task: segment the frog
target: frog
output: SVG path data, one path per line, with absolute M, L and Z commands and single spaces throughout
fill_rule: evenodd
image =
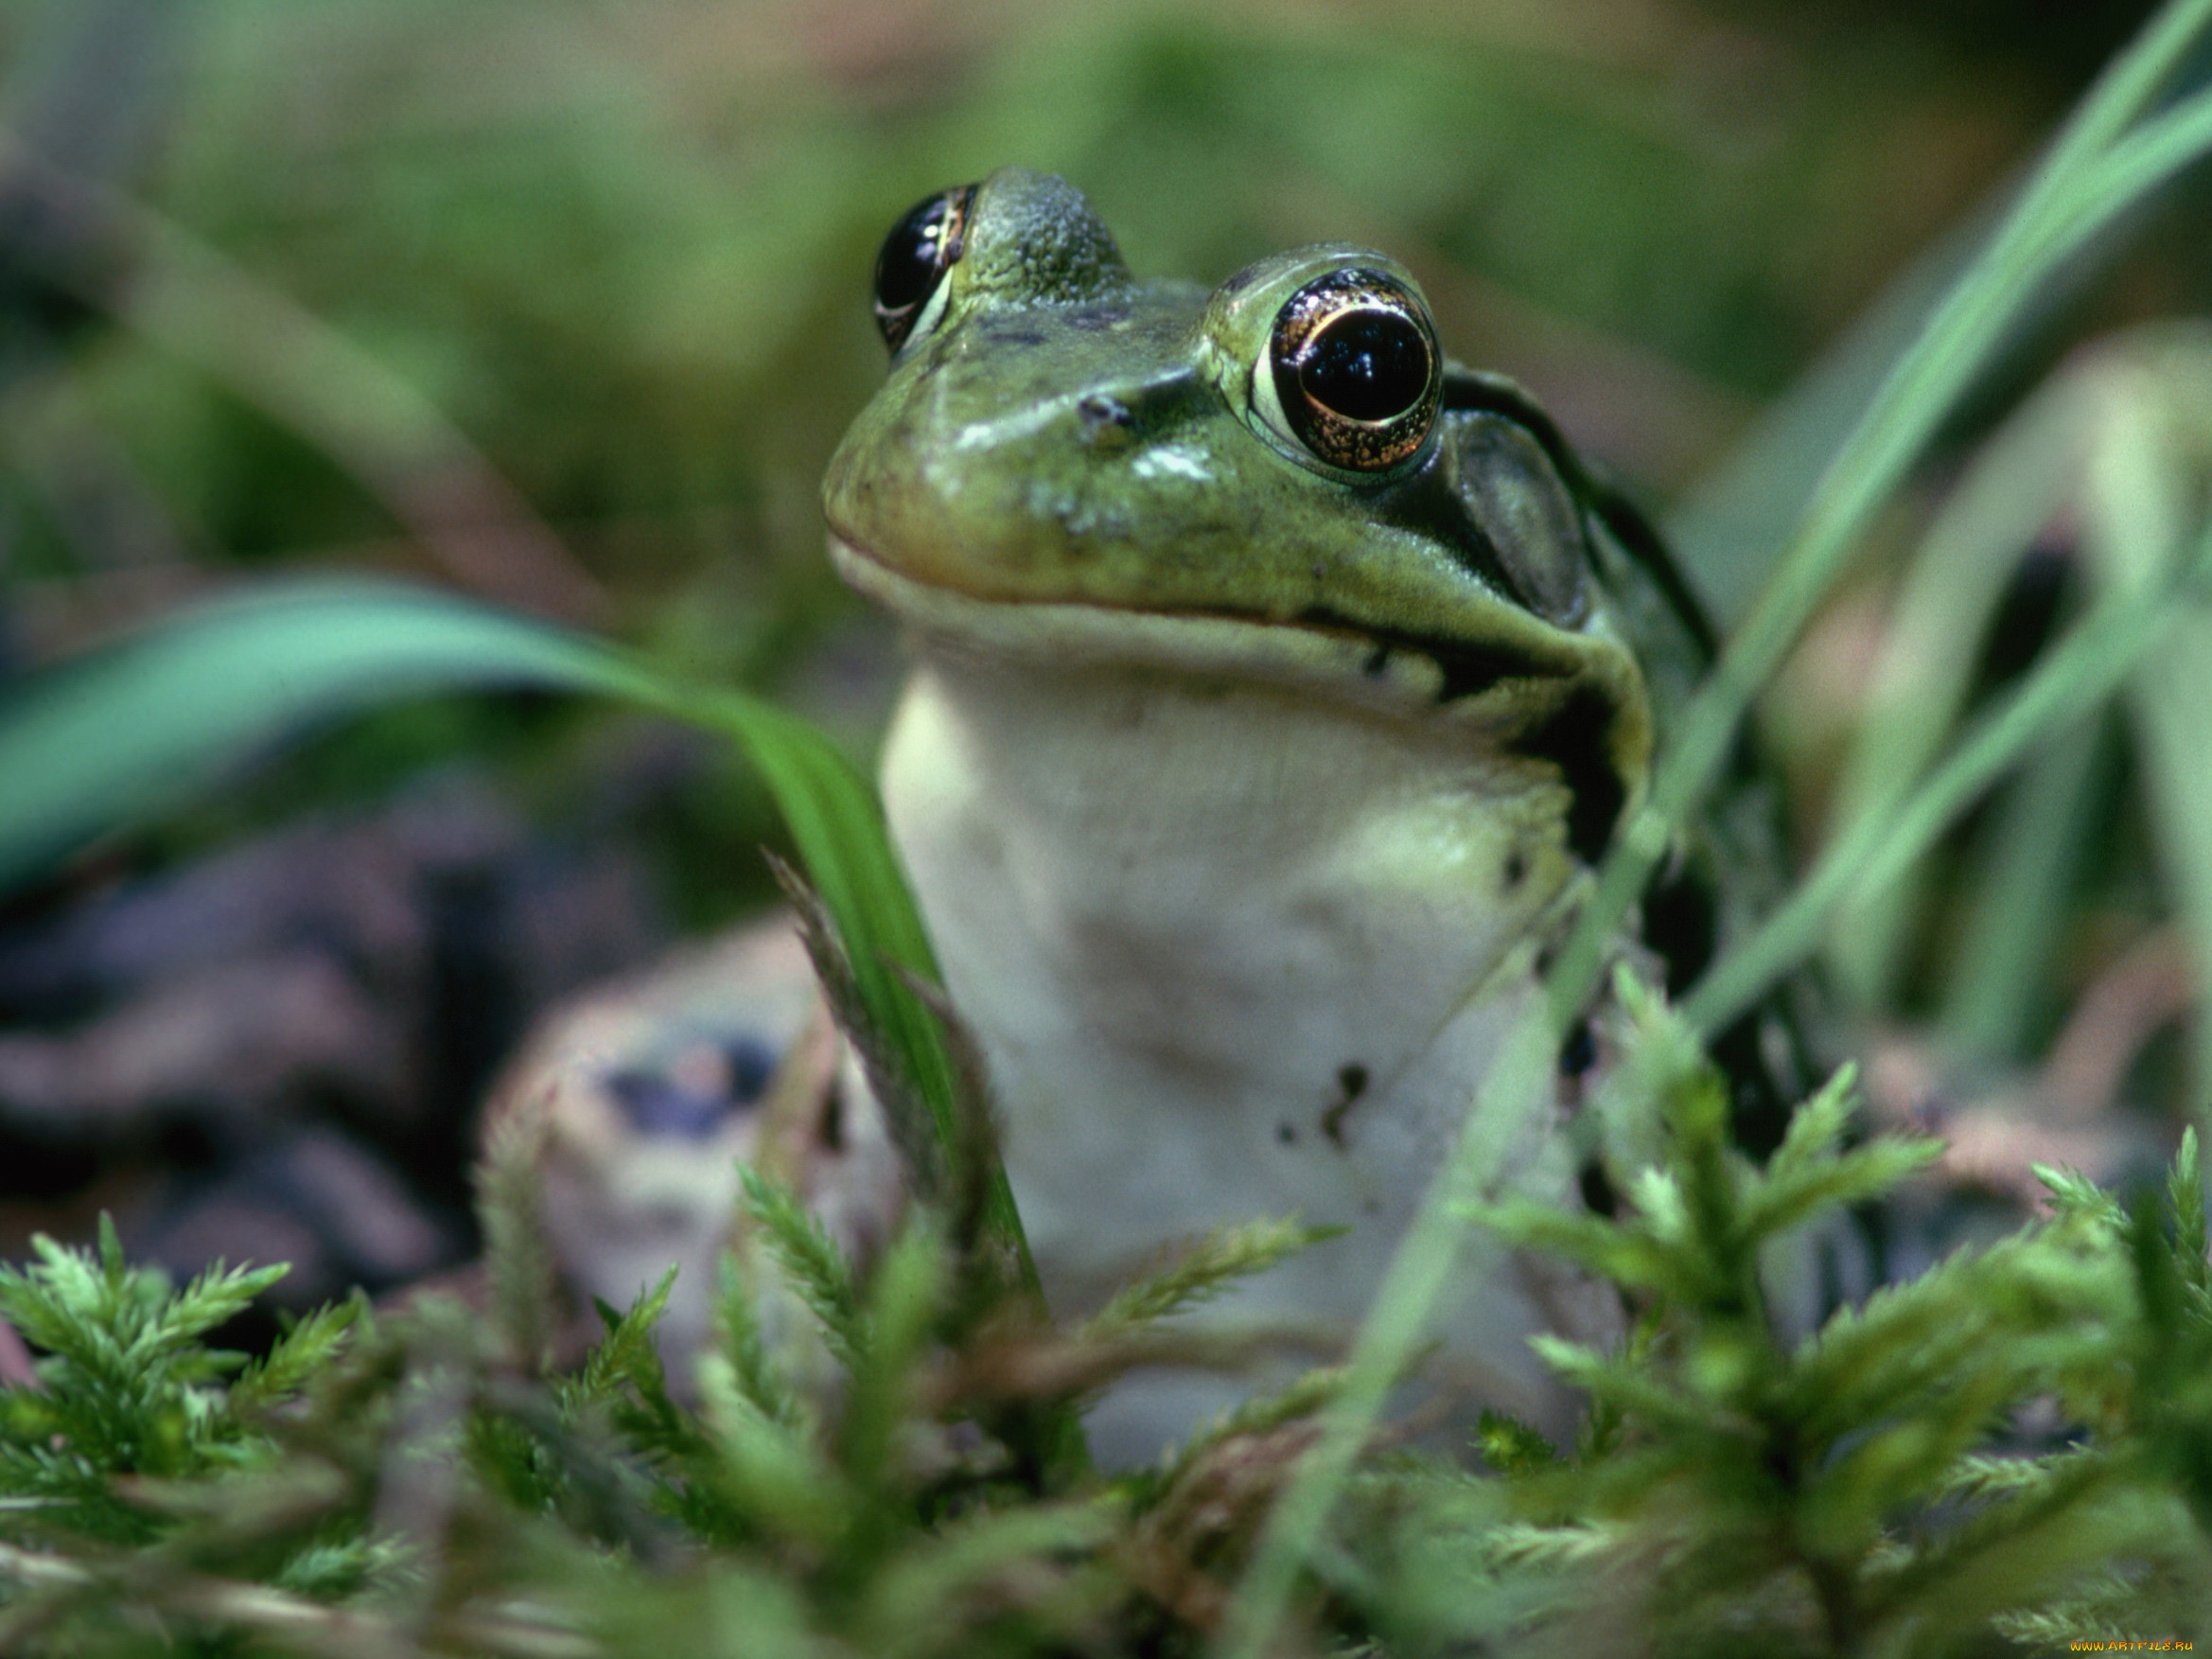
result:
M 1647 792 L 1655 743 L 1706 662 L 1711 631 L 1655 535 L 1518 384 L 1448 359 L 1419 282 L 1394 257 L 1352 243 L 1322 242 L 1258 259 L 1217 285 L 1134 276 L 1086 198 L 1058 177 L 1013 167 L 923 200 L 896 222 L 877 256 L 871 304 L 890 370 L 834 451 L 822 485 L 830 557 L 846 582 L 898 621 L 909 663 L 879 763 L 883 804 L 957 1014 L 978 1046 L 1000 1117 L 1008 1174 L 1052 1312 L 1079 1316 L 1172 1242 L 1258 1216 L 1296 1215 L 1319 1241 L 1203 1308 L 1194 1331 L 1224 1351 L 1342 1351 L 1512 1026 L 1528 1011 L 1617 828 Z M 1525 1340 L 1544 1330 L 1601 1341 L 1620 1330 L 1618 1300 L 1577 1276 L 1474 1238 L 1432 1328 L 1436 1385 L 1462 1407 L 1491 1406 L 1560 1433 L 1574 1407 Z M 1602 1202 L 1566 1128 L 1606 1061 L 1611 1010 L 1592 1007 L 1568 1041 L 1553 1095 L 1494 1152 L 1500 1188 L 1571 1209 Z M 1253 1384 L 1196 1369 L 1132 1378 L 1093 1411 L 1092 1440 L 1110 1458 L 1142 1459 Z M 1649 960 L 1658 947 L 1630 927 L 1618 950 Z

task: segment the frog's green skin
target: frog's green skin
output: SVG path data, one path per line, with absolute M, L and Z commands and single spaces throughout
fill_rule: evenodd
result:
M 1550 426 L 1505 382 L 1448 368 L 1441 418 L 1417 457 L 1379 479 L 1320 464 L 1270 414 L 1259 363 L 1283 301 L 1319 273 L 1350 265 L 1413 279 L 1377 253 L 1327 244 L 1264 259 L 1216 289 L 1132 278 L 1080 195 L 1056 179 L 1009 168 L 979 187 L 958 261 L 831 464 L 824 490 L 833 556 L 847 579 L 905 622 L 916 664 L 884 758 L 885 801 L 958 1009 L 980 1036 L 1005 1115 L 1009 1171 L 1055 1308 L 1082 1310 L 1168 1240 L 1227 1221 L 1288 1212 L 1347 1229 L 1208 1309 L 1209 1330 L 1294 1326 L 1339 1343 L 1355 1325 L 1506 1027 L 1528 999 L 1620 812 L 1644 789 L 1656 715 L 1694 655 L 1693 632 L 1651 574 L 1606 530 Z M 1565 1405 L 1522 1339 L 1546 1326 L 1601 1333 L 1613 1313 L 1590 1288 L 1475 1248 L 1440 1326 L 1446 1366 L 1483 1398 L 1559 1426 Z M 1144 1456 L 1222 1396 L 1195 1380 L 1122 1392 L 1094 1428 L 1108 1456 Z M 1519 1189 L 1574 1205 L 1575 1173 L 1553 1117 L 1526 1124 L 1501 1164 Z

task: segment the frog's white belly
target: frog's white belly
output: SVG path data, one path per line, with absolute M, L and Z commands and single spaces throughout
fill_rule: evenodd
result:
M 1286 1213 L 1347 1229 L 1208 1307 L 1204 1327 L 1222 1333 L 1295 1327 L 1334 1347 L 1348 1338 L 1509 1023 L 1535 989 L 1535 965 L 1580 869 L 1562 844 L 1566 790 L 1551 768 L 1488 746 L 1466 723 L 1316 697 L 1312 688 L 1157 668 L 1012 661 L 926 645 L 884 757 L 885 800 L 959 1010 L 977 1031 L 1004 1112 L 1009 1172 L 1051 1299 L 1060 1314 L 1086 1311 L 1167 1241 L 1225 1222 Z M 1561 1324 L 1595 1334 L 1608 1317 L 1601 1298 L 1474 1239 L 1464 1261 L 1461 1297 L 1437 1318 L 1446 1368 L 1481 1398 L 1559 1427 L 1568 1405 L 1522 1339 Z M 1189 1378 L 1116 1390 L 1093 1422 L 1107 1457 L 1145 1456 L 1238 1390 L 1214 1379 Z M 1572 1169 L 1549 1116 L 1528 1124 L 1499 1166 L 1518 1189 L 1571 1204 Z

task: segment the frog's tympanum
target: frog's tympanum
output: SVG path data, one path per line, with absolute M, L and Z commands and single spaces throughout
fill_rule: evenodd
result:
M 1002 1113 L 1010 1178 L 1056 1313 L 1080 1313 L 1169 1242 L 1231 1220 L 1289 1214 L 1343 1230 L 1208 1308 L 1212 1332 L 1300 1332 L 1339 1346 L 1355 1326 L 1509 1025 L 1529 999 L 1624 808 L 1644 789 L 1656 722 L 1694 665 L 1698 628 L 1665 564 L 1517 387 L 1448 362 L 1417 283 L 1386 256 L 1325 243 L 1262 259 L 1215 288 L 1134 278 L 1083 198 L 1060 180 L 1011 168 L 922 203 L 891 231 L 875 270 L 875 315 L 893 354 L 888 380 L 844 439 L 824 485 L 833 557 L 848 580 L 904 622 L 915 662 L 882 763 L 886 803 L 958 1011 L 979 1037 Z M 1591 1286 L 1475 1241 L 1438 1324 L 1437 1377 L 1557 1427 L 1564 1406 L 1523 1338 L 1546 1327 L 1598 1336 L 1617 1315 Z M 1227 1383 L 1167 1377 L 1110 1396 L 1093 1429 L 1107 1455 L 1145 1456 L 1231 1394 Z M 1500 1163 L 1515 1189 L 1578 1206 L 1578 1175 L 1560 1127 L 1598 1045 L 1583 1033 L 1563 1061 L 1557 1111 L 1522 1126 Z

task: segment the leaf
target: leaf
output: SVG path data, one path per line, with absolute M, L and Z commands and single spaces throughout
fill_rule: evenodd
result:
M 2063 1216 L 2075 1218 L 2117 1231 L 2127 1226 L 2126 1212 L 2117 1202 L 2084 1174 L 2067 1168 L 2036 1164 L 2031 1166 L 2032 1174 L 2050 1192 L 2054 1208 Z
M 891 1659 L 909 1654 L 977 1651 L 963 1633 L 971 1625 L 1003 1618 L 1009 1605 L 1037 1604 L 1046 1631 L 1059 1624 L 1080 1630 L 1080 1615 L 1109 1600 L 1116 1589 L 1111 1580 L 1094 1582 L 1087 1597 L 1071 1597 L 1068 1586 L 1079 1558 L 1108 1545 L 1113 1532 L 1112 1515 L 1092 1504 L 1034 1504 L 964 1519 L 899 1553 L 875 1579 L 855 1621 L 859 1636 L 852 1650 Z
M 0 773 L 10 785 L 0 803 L 0 881 L 15 882 L 101 833 L 137 821 L 269 742 L 335 715 L 432 691 L 456 687 L 530 686 L 613 691 L 626 670 L 582 637 L 420 590 L 362 582 L 310 581 L 278 585 L 204 606 L 19 684 L 0 706 Z
M 1704 1402 L 1674 1390 L 1657 1378 L 1652 1368 L 1639 1359 L 1601 1354 L 1589 1346 L 1544 1334 L 1529 1337 L 1529 1346 L 1564 1381 L 1624 1412 L 1643 1419 L 1647 1423 L 1677 1428 L 1702 1436 L 1712 1421 L 1712 1408 Z
M 591 1347 L 569 1385 L 578 1402 L 595 1402 L 614 1398 L 623 1387 L 645 1385 L 658 1388 L 661 1380 L 661 1368 L 652 1332 L 665 1312 L 680 1269 L 673 1264 L 652 1288 L 642 1293 L 626 1312 L 619 1312 L 596 1297 L 594 1307 L 606 1333 Z
M 296 1397 L 345 1350 L 352 1333 L 370 1317 L 366 1298 L 358 1292 L 349 1300 L 316 1309 L 285 1332 L 264 1356 L 249 1365 L 230 1388 L 230 1404 L 234 1411 L 264 1410 Z
M 1838 1312 L 1794 1354 L 1782 1399 L 1809 1434 L 1823 1442 L 1902 1411 L 1925 1408 L 1936 1394 L 1968 1386 L 1975 1377 L 1997 1379 L 1992 1403 L 2008 1403 L 2052 1384 L 2067 1363 L 2111 1364 L 2110 1312 L 2131 1303 L 2127 1264 L 2110 1250 L 2090 1254 L 2051 1229 L 2004 1239 L 1981 1253 L 1960 1251 L 1908 1283 L 1884 1287 L 1860 1307 Z
M 789 1286 L 815 1315 L 834 1352 L 849 1371 L 856 1368 L 868 1344 L 852 1266 L 817 1217 L 790 1187 L 742 1162 L 737 1166 L 746 1213 L 761 1230 L 761 1235 Z
M 1467 1222 L 1493 1230 L 1520 1248 L 1556 1256 L 1632 1290 L 1659 1292 L 1685 1290 L 1696 1276 L 1684 1273 L 1680 1256 L 1657 1238 L 1644 1209 L 1628 1226 L 1598 1216 L 1574 1213 L 1536 1200 L 1511 1198 L 1455 1206 L 1455 1213 Z M 1638 1184 L 1639 1200 L 1657 1198 L 1673 1191 L 1672 1185 L 1654 1180 Z
M 1812 1221 L 1823 1210 L 1881 1196 L 1942 1156 L 1944 1143 L 1932 1138 L 1884 1136 L 1843 1151 L 1845 1136 L 1856 1108 L 1855 1068 L 1846 1065 L 1792 1114 L 1782 1146 L 1747 1182 L 1740 1198 L 1738 1224 L 1745 1237 L 1755 1242 Z
M 726 1357 L 711 1353 L 700 1362 L 699 1376 L 703 1411 L 711 1432 L 714 1461 L 702 1474 L 729 1494 L 735 1514 L 748 1524 L 746 1530 L 805 1540 L 821 1548 L 833 1545 L 849 1525 L 854 1509 L 853 1493 L 804 1423 L 781 1421 L 765 1413 L 740 1385 Z
M 2173 1257 L 2182 1278 L 2201 1297 L 2212 1291 L 2212 1262 L 2207 1260 L 2208 1244 L 2204 1192 L 2199 1159 L 2199 1144 L 2194 1125 L 2186 1127 L 2167 1182 L 2168 1198 L 2174 1223 Z
M 1304 1247 L 1343 1234 L 1343 1227 L 1309 1227 L 1289 1218 L 1260 1220 L 1217 1227 L 1173 1250 L 1163 1263 L 1123 1288 L 1078 1330 L 1078 1340 L 1104 1342 L 1126 1337 L 1216 1297 L 1239 1280 L 1260 1274 Z
M 869 786 L 830 740 L 799 718 L 740 692 L 678 684 L 630 654 L 573 631 L 401 584 L 309 580 L 272 585 L 194 609 L 13 687 L 0 707 L 0 887 L 18 882 L 100 835 L 136 822 L 273 741 L 332 717 L 431 691 L 525 687 L 600 695 L 719 732 L 736 743 L 765 782 L 848 951 L 856 991 L 926 1103 L 942 1145 L 958 1144 L 955 1071 L 937 1023 L 900 976 L 938 979 L 933 956 Z M 1035 1276 L 1002 1171 L 989 1196 L 990 1223 L 1014 1251 L 1031 1288 Z
M 1856 1065 L 1848 1064 L 1838 1068 L 1814 1095 L 1796 1107 L 1785 1129 L 1783 1140 L 1769 1158 L 1762 1174 L 1767 1182 L 1785 1182 L 1798 1179 L 1807 1171 L 1832 1160 L 1841 1146 L 1856 1106 Z
M 2085 560 L 2102 596 L 2158 594 L 2176 578 L 2212 560 L 2212 531 L 2203 521 L 2207 422 L 2197 390 L 2212 371 L 2212 349 L 2194 332 L 2167 331 L 2136 339 L 2095 365 L 2109 394 L 2098 401 L 2107 432 L 2090 460 L 2080 497 L 2081 543 Z M 2169 607 L 2173 625 L 2133 668 L 2126 697 L 2151 825 L 2180 927 L 2201 978 L 2212 970 L 2212 784 L 2202 762 L 2202 715 L 2212 695 L 2212 612 L 2202 585 Z M 2212 1029 L 2200 997 L 2188 1016 L 2195 1093 L 2201 1098 L 2212 1077 Z
M 560 1297 L 558 1273 L 543 1212 L 542 1159 L 548 1134 L 542 1100 L 520 1101 L 515 1110 L 493 1118 L 473 1174 L 488 1284 L 491 1323 L 519 1363 L 540 1372 L 551 1367 Z
M 2013 1063 L 2028 1056 L 2028 1038 L 2048 993 L 2052 964 L 2063 961 L 2063 935 L 2073 919 L 2069 903 L 2079 868 L 2088 854 L 2098 815 L 2108 805 L 2117 761 L 2115 722 L 2104 715 L 2049 742 L 1992 802 L 1986 854 L 1971 873 L 1956 957 L 1946 975 L 1939 1024 L 1943 1050 L 1965 1059 Z
M 2047 1456 L 2008 1456 L 1975 1453 L 1957 1458 L 1930 1490 L 1941 1497 L 1972 1503 L 2012 1497 L 2022 1493 L 2041 1491 L 2064 1473 L 2072 1461 L 2102 1454 L 2072 1449 Z
M 1682 1002 L 1683 1016 L 1702 1032 L 1722 1029 L 1753 1004 L 1767 986 L 1812 954 L 1838 906 L 1854 896 L 1877 892 L 1913 865 L 2006 772 L 2035 748 L 2089 717 L 2157 647 L 2170 655 L 2176 613 L 2193 614 L 2188 591 L 2212 571 L 2212 537 L 2208 537 L 2186 567 L 2137 591 L 2107 593 L 2025 677 L 1997 696 L 1919 785 L 1885 810 L 1864 812 L 1826 847 L 1782 905 L 1702 977 Z
M 1905 574 L 1868 692 L 1868 707 L 1842 768 L 1829 814 L 1829 839 L 1864 817 L 1887 817 L 1935 759 L 1966 706 L 1982 641 L 2023 551 L 2060 510 L 2074 480 L 2087 412 L 2063 378 L 2049 384 L 1978 449 L 1966 473 L 1949 492 Z M 1910 880 L 1884 892 L 1861 895 L 1839 916 L 1828 955 L 1856 999 L 1878 1007 L 1885 1001 L 1907 919 L 1926 897 Z
M 695 1421 L 669 1394 L 664 1366 L 653 1336 L 676 1283 L 677 1270 L 672 1266 L 655 1288 L 643 1294 L 623 1314 L 594 1299 L 606 1334 L 592 1347 L 575 1374 L 555 1386 L 565 1421 L 573 1421 L 580 1411 L 602 1405 L 614 1424 L 647 1462 L 663 1467 L 697 1460 L 704 1444 Z M 726 1307 L 721 1331 L 725 1343 L 724 1358 L 754 1403 L 781 1421 L 796 1421 L 787 1396 L 764 1403 L 759 1375 L 743 1371 L 731 1350 Z M 750 1358 L 758 1366 L 758 1350 Z
M 1808 1224 L 1823 1210 L 1882 1197 L 1904 1181 L 1941 1159 L 1946 1144 L 1938 1138 L 1885 1135 L 1814 1167 L 1799 1169 L 1781 1178 L 1755 1181 L 1744 1195 L 1739 1223 L 1746 1236 L 1755 1240 Z
M 1204 1453 L 1233 1437 L 1263 1435 L 1300 1419 L 1316 1416 L 1343 1393 L 1346 1369 L 1339 1366 L 1309 1368 L 1280 1389 L 1242 1400 L 1190 1436 L 1169 1459 L 1144 1473 L 1139 1481 L 1141 1491 L 1164 1488 L 1189 1472 Z
M 1485 1407 L 1480 1415 L 1475 1439 L 1484 1462 L 1496 1473 L 1511 1475 L 1549 1468 L 1559 1460 L 1557 1450 L 1549 1439 L 1534 1428 L 1501 1412 Z
M 775 1351 L 770 1348 L 756 1313 L 754 1296 L 734 1255 L 726 1251 L 720 1261 L 720 1294 L 717 1303 L 717 1325 L 721 1339 L 719 1358 L 727 1368 L 732 1384 L 753 1407 L 779 1422 L 794 1427 L 811 1421 Z
M 873 1267 L 838 1447 L 844 1466 L 856 1487 L 880 1489 L 888 1484 L 894 1439 L 901 1425 L 908 1420 L 927 1345 L 953 1278 L 949 1248 L 926 1211 L 917 1207 Z

